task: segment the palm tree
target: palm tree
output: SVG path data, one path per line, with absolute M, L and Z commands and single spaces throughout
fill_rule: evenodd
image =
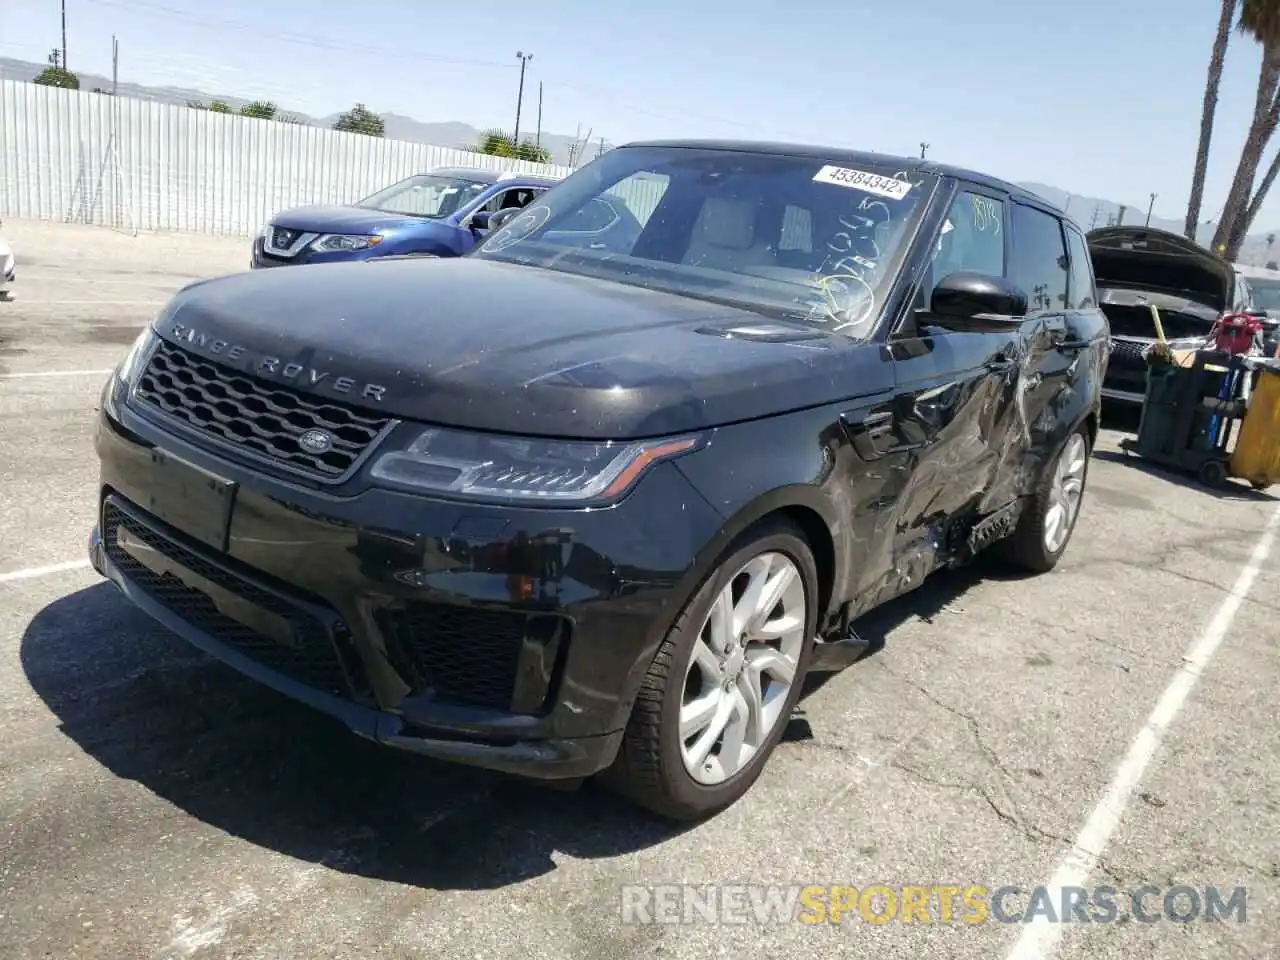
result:
M 483 154 L 504 157 L 510 157 L 514 156 L 516 148 L 510 135 L 499 129 L 491 129 L 482 133 L 475 147 L 476 152 Z
M 1262 155 L 1280 119 L 1280 99 L 1277 88 L 1280 83 L 1280 0 L 1242 0 L 1239 29 L 1261 43 L 1262 55 L 1253 116 L 1223 213 L 1213 240 L 1213 248 L 1233 261 L 1237 255 L 1250 223 L 1247 215 L 1255 177 Z
M 1280 151 L 1273 158 L 1245 214 L 1243 226 L 1238 229 L 1242 238 L 1247 235 L 1247 231 L 1253 223 L 1264 201 L 1280 170 Z M 1270 254 L 1270 247 L 1274 240 L 1274 235 L 1269 235 L 1267 239 L 1268 243 L 1268 258 Z
M 1207 164 L 1222 72 L 1229 40 L 1231 26 L 1238 0 L 1222 0 L 1220 17 L 1210 59 L 1203 101 L 1200 134 L 1185 225 L 1185 235 L 1194 242 L 1200 212 L 1207 169 Z
M 482 133 L 474 149 L 478 153 L 539 163 L 549 163 L 551 159 L 551 152 L 528 138 L 517 144 L 512 136 L 499 129 L 491 129 Z

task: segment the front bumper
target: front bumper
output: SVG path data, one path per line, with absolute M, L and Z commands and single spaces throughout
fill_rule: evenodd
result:
M 265 252 L 264 239 L 260 236 L 254 240 L 251 251 L 250 269 L 260 269 L 281 266 L 287 266 L 306 262 L 305 250 L 293 258 L 287 258 L 272 256 Z
M 660 465 L 621 505 L 596 511 L 503 508 L 411 497 L 368 487 L 358 475 L 338 494 L 284 482 L 212 454 L 165 430 L 161 423 L 124 405 L 123 391 L 112 382 L 105 390 L 95 441 L 101 462 L 99 522 L 90 541 L 90 560 L 126 597 L 168 628 L 249 677 L 341 720 L 357 734 L 418 753 L 530 777 L 557 779 L 589 776 L 613 762 L 643 672 L 693 586 L 688 575 L 700 547 L 714 536 L 722 520 L 690 487 L 673 464 Z M 231 491 L 225 551 L 208 544 L 193 513 L 151 512 L 155 504 L 175 503 L 171 468 L 157 462 L 157 450 L 217 479 Z

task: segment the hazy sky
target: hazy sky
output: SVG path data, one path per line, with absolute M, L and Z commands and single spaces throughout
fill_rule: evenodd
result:
M 660 136 L 724 136 L 811 141 L 918 155 L 920 140 L 930 142 L 929 156 L 1014 180 L 1033 180 L 1145 209 L 1154 190 L 1156 217 L 1184 217 L 1207 63 L 1219 6 L 1210 0 L 1075 0 L 1073 4 L 924 0 L 902 5 L 806 0 L 769 5 L 741 0 L 650 0 L 642 4 L 554 0 L 520 3 L 429 3 L 422 0 L 295 0 L 198 2 L 194 0 L 67 0 L 70 67 L 109 75 L 112 33 L 119 38 L 121 80 L 198 87 L 213 93 L 274 100 L 285 109 L 328 115 L 358 102 L 425 121 L 459 120 L 480 127 L 514 125 L 519 49 L 530 53 L 522 129 L 535 125 L 537 84 L 544 84 L 543 129 L 569 135 L 579 126 L 615 143 Z M 1218 216 L 1250 117 L 1259 56 L 1255 44 L 1236 35 L 1229 50 L 1202 220 Z M 59 0 L 0 0 L 0 56 L 42 61 L 59 41 Z M 1260 215 L 1257 228 L 1280 227 L 1279 189 Z

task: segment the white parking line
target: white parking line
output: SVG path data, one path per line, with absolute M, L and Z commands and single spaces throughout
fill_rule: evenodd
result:
M 0 380 L 13 379 L 47 378 L 52 377 L 95 376 L 104 376 L 111 373 L 112 369 L 93 369 L 91 370 L 76 370 L 0 373 Z
M 160 305 L 165 302 L 165 296 L 147 299 L 104 299 L 100 298 L 86 299 L 68 299 L 50 300 L 27 298 L 23 301 L 23 306 L 41 305 L 54 306 L 77 305 L 111 306 L 116 305 L 147 305 L 151 306 Z
M 172 287 L 175 283 L 171 280 L 161 280 L 137 278 L 105 278 L 89 276 L 78 277 L 62 276 L 50 274 L 37 275 L 24 272 L 22 279 L 28 281 L 57 282 L 57 283 L 78 282 L 91 283 L 95 285 L 151 286 L 162 287 Z M 188 278 L 176 278 L 179 284 L 188 282 L 200 278 L 193 275 Z
M 1248 561 L 1205 629 L 1183 656 L 1183 663 L 1163 693 L 1115 774 L 1107 792 L 1089 817 L 1072 847 L 1063 854 L 1047 889 L 1051 903 L 1062 904 L 1063 888 L 1084 887 L 1118 826 L 1136 788 L 1169 729 L 1189 697 L 1197 681 L 1223 641 L 1237 613 L 1272 550 L 1280 520 L 1280 508 L 1275 509 Z M 1061 923 L 1050 922 L 1042 912 L 1023 928 L 1023 932 L 1008 955 L 1008 960 L 1046 960 L 1054 954 L 1063 932 Z
M 45 566 L 22 569 L 4 573 L 0 573 L 0 584 L 17 581 L 37 578 L 49 575 L 88 568 L 91 564 L 87 559 L 83 559 Z

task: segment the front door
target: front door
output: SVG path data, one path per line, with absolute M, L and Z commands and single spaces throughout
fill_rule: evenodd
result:
M 871 605 L 918 586 L 945 551 L 946 521 L 955 515 L 984 510 L 1007 452 L 1018 382 L 1027 361 L 1026 337 L 1016 324 L 995 332 L 953 332 L 934 325 L 929 311 L 932 289 L 940 279 L 955 271 L 968 270 L 999 276 L 1006 274 L 1007 200 L 999 194 L 965 186 L 957 193 L 943 223 L 915 302 L 912 320 L 885 345 L 894 368 L 895 396 L 867 413 L 867 422 L 884 422 L 883 456 L 887 486 L 880 512 L 880 533 L 874 545 L 879 556 L 869 558 L 859 593 Z

